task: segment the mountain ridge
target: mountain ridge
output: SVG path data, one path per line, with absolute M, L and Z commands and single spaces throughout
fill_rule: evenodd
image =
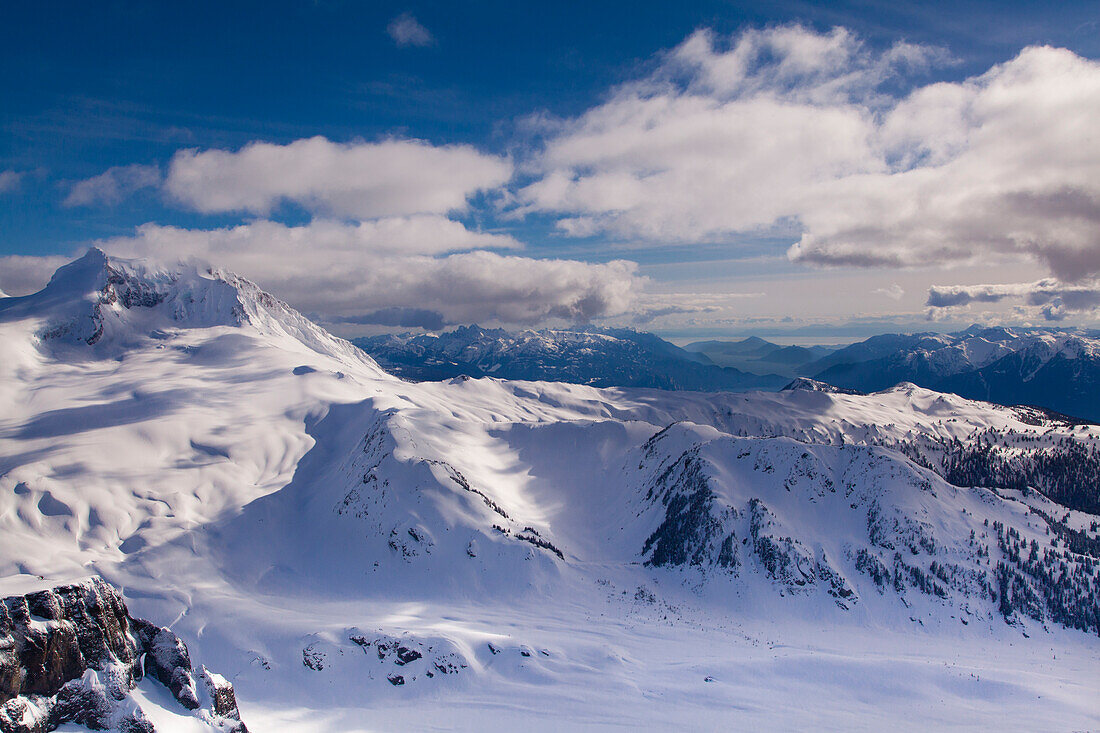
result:
M 493 377 L 537 381 L 562 381 L 602 387 L 618 386 L 715 391 L 736 391 L 778 388 L 788 380 L 773 374 L 755 375 L 713 364 L 707 357 L 686 351 L 652 334 L 633 330 L 594 327 L 532 330 L 512 332 L 501 329 L 485 329 L 474 324 L 438 334 L 414 334 L 388 335 L 357 339 L 352 341 L 392 373 L 408 378 L 422 380 L 446 379 L 458 376 Z
M 960 727 L 1000 719 L 1081 727 L 1094 718 L 1085 687 L 1100 647 L 1100 528 L 1084 502 L 1095 500 L 1095 486 L 1081 484 L 1100 454 L 1100 429 L 903 384 L 868 396 L 806 383 L 782 392 L 710 393 L 479 378 L 411 383 L 384 372 L 368 357 L 228 275 L 213 287 L 234 287 L 250 318 L 228 325 L 198 309 L 174 309 L 213 281 L 151 266 L 128 287 L 157 297 L 105 302 L 99 275 L 42 309 L 0 307 L 0 348 L 23 357 L 5 376 L 0 416 L 0 589 L 87 577 L 89 568 L 125 591 L 134 614 L 166 620 L 194 654 L 232 680 L 242 717 L 255 729 L 356 730 L 366 714 L 380 727 L 407 728 L 421 715 L 447 715 L 456 728 L 484 728 L 485 714 L 509 726 L 544 715 L 556 725 L 704 725 L 741 704 L 743 722 L 804 724 L 850 720 L 854 714 L 921 721 L 930 699 L 945 700 Z M 59 340 L 39 336 L 53 314 L 89 313 L 98 302 L 104 335 L 91 345 L 74 329 Z M 884 676 L 898 683 L 855 700 L 845 680 Z M 752 704 L 780 685 L 797 703 Z M 965 652 L 977 682 L 948 664 Z M 1016 670 L 1041 667 L 1045 676 L 1018 678 Z M 654 706 L 653 697 L 699 703 Z M 149 714 L 166 712 L 145 698 Z

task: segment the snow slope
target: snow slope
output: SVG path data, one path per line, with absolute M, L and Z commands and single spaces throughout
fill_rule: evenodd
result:
M 1005 725 L 1050 731 L 1100 726 L 1100 707 L 1091 691 L 1100 668 L 1100 638 L 1088 625 L 1097 596 L 1093 517 L 1053 504 L 1039 493 L 953 486 L 943 479 L 943 446 L 991 441 L 1024 457 L 1070 442 L 1090 447 L 1100 431 L 905 385 L 867 397 L 809 389 L 744 394 L 671 392 L 465 378 L 414 385 L 390 376 L 350 344 L 330 336 L 254 285 L 229 274 L 117 260 L 94 250 L 59 272 L 40 294 L 0 301 L 0 596 L 97 572 L 124 589 L 132 610 L 179 633 L 199 659 L 234 682 L 243 718 L 253 730 L 355 730 L 406 729 L 713 727 L 916 729 Z M 1032 539 L 1056 567 L 1026 562 Z M 1051 601 L 1041 595 L 1051 577 L 1067 591 Z M 142 698 L 156 711 L 156 689 Z

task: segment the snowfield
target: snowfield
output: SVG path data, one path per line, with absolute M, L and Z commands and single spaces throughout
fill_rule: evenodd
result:
M 616 389 L 486 378 L 412 384 L 387 374 L 354 346 L 330 335 L 254 285 L 230 274 L 120 260 L 91 249 L 35 295 L 0 300 L 0 597 L 99 574 L 124 592 L 131 610 L 184 638 L 195 659 L 233 682 L 242 717 L 252 731 L 697 729 L 926 730 L 930 728 L 1100 729 L 1100 539 L 1095 516 L 1053 503 L 1033 487 L 959 487 L 945 480 L 959 447 L 991 445 L 1013 460 L 1071 445 L 1092 451 L 1100 429 L 907 386 L 865 396 L 837 393 L 808 382 L 783 392 L 735 394 Z M 132 695 L 160 731 L 203 729 L 199 720 L 173 709 L 163 687 L 146 679 Z

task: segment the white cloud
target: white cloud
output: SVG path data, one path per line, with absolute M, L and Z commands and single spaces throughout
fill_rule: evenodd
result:
M 68 262 L 70 258 L 63 256 L 52 256 L 7 255 L 0 257 L 0 290 L 11 296 L 25 295 L 36 291 L 43 287 L 57 268 Z
M 322 266 L 352 264 L 355 258 L 400 255 L 434 254 L 481 248 L 518 248 L 522 245 L 509 235 L 471 231 L 458 222 L 434 215 L 421 215 L 410 217 L 393 217 L 352 224 L 329 220 L 316 220 L 304 226 L 290 226 L 265 220 L 225 228 L 202 230 L 147 224 L 138 227 L 136 236 L 107 240 L 101 244 L 120 254 L 124 250 L 131 256 L 149 256 L 170 260 L 182 256 L 203 258 L 218 266 L 227 261 L 244 262 L 252 256 L 258 261 L 272 258 L 271 268 L 285 264 L 292 270 L 301 264 L 291 264 L 302 258 Z
M 88 206 L 98 204 L 114 205 L 138 190 L 160 186 L 161 176 L 159 167 L 143 165 L 114 166 L 101 174 L 78 182 L 74 185 L 63 202 L 64 206 Z
M 435 41 L 432 35 L 411 13 L 405 12 L 393 19 L 387 27 L 387 32 L 398 46 L 411 46 L 424 47 L 432 45 Z
M 547 211 L 561 215 L 560 230 L 571 236 L 610 234 L 663 243 L 690 243 L 764 231 L 802 231 L 790 258 L 816 265 L 902 267 L 971 262 L 978 258 L 1032 258 L 1064 281 L 1100 274 L 1100 136 L 1094 132 L 1100 115 L 1100 64 L 1063 49 L 1034 47 L 976 77 L 961 82 L 928 84 L 896 99 L 883 90 L 905 83 L 906 75 L 949 60 L 942 51 L 903 43 L 875 53 L 844 28 L 822 33 L 792 26 L 744 32 L 726 44 L 708 30 L 697 32 L 662 58 L 652 75 L 614 90 L 608 100 L 577 118 L 550 126 L 542 149 L 529 168 L 538 180 L 517 192 L 517 212 Z
M 335 143 L 319 136 L 281 145 L 256 141 L 235 152 L 219 150 L 182 150 L 171 160 L 165 189 L 181 203 L 204 213 L 242 211 L 265 216 L 282 202 L 294 202 L 313 213 L 359 219 L 420 214 L 442 214 L 466 209 L 471 195 L 503 185 L 512 175 L 512 163 L 506 158 L 484 154 L 467 145 L 433 146 L 420 140 L 390 140 L 373 143 Z
M 15 190 L 20 184 L 24 173 L 12 170 L 0 171 L 0 193 L 3 193 Z
M 906 291 L 896 282 L 888 286 L 875 289 L 874 293 L 883 295 L 893 300 L 897 301 L 904 297 Z
M 528 325 L 549 319 L 584 320 L 629 310 L 645 280 L 636 274 L 636 264 L 624 261 L 596 264 L 565 260 L 542 260 L 491 253 L 486 247 L 515 247 L 518 243 L 509 236 L 474 232 L 441 216 L 381 220 L 354 225 L 322 220 L 294 228 L 266 220 L 215 230 L 193 230 L 145 224 L 131 237 L 121 237 L 96 243 L 110 253 L 133 257 L 149 256 L 161 259 L 197 258 L 242 274 L 306 312 L 319 312 L 336 321 L 388 309 L 410 309 L 422 314 L 432 312 L 445 322 L 494 322 Z
M 607 102 L 564 124 L 548 140 L 536 164 L 541 179 L 518 193 L 523 211 L 540 210 L 566 214 L 560 226 L 568 235 L 583 236 L 604 232 L 669 242 L 688 242 L 766 228 L 799 214 L 803 203 L 821 185 L 849 175 L 888 169 L 875 144 L 875 88 L 899 67 L 925 63 L 938 52 L 907 45 L 876 54 L 866 51 L 854 36 L 841 28 L 824 35 L 793 26 L 742 33 L 725 51 L 717 48 L 719 41 L 710 31 L 698 31 L 666 56 L 653 76 L 617 89 Z
M 1090 280 L 1069 284 L 1048 278 L 1036 282 L 958 286 L 932 286 L 928 293 L 927 305 L 934 310 L 946 310 L 958 308 L 966 308 L 975 303 L 985 304 L 1006 301 L 1022 301 L 1025 305 L 1017 309 L 1034 317 L 1039 316 L 1049 321 L 1061 320 L 1073 314 L 1096 314 L 1100 307 L 1100 281 Z
M 809 201 L 800 215 L 807 231 L 790 253 L 797 259 L 824 264 L 878 264 L 901 266 L 966 261 L 989 256 L 1028 256 L 1044 264 L 1056 277 L 1071 281 L 1100 273 L 1100 137 L 1093 131 L 1100 112 L 1100 63 L 1081 58 L 1068 51 L 1044 47 L 1024 49 L 1016 58 L 964 83 L 920 88 L 891 111 L 882 125 L 884 151 L 902 160 L 914 161 L 912 167 L 841 179 Z

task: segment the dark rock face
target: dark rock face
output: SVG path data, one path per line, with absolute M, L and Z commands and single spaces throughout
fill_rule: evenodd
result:
M 130 616 L 121 595 L 102 580 L 96 577 L 85 582 L 5 599 L 0 603 L 0 733 L 44 733 L 71 722 L 96 730 L 114 729 L 130 733 L 153 733 L 154 728 L 128 693 L 146 673 L 163 683 L 183 706 L 193 711 L 200 706 L 187 647 L 172 631 Z M 232 684 L 219 677 L 211 689 L 213 716 L 202 710 L 203 719 L 235 733 L 247 733 L 239 718 Z M 144 654 L 144 671 L 138 662 Z
M 391 665 L 386 676 L 391 684 L 397 686 L 414 683 L 425 678 L 433 679 L 440 675 L 458 674 L 468 668 L 467 659 L 452 646 L 442 647 L 437 644 L 425 643 L 407 635 L 399 638 L 380 633 L 365 634 L 356 629 L 349 629 L 348 640 L 360 648 L 371 658 L 377 658 L 378 664 Z
M 202 667 L 202 678 L 206 685 L 209 696 L 212 701 L 212 711 L 215 717 L 224 721 L 223 729 L 228 733 L 248 733 L 246 726 L 240 720 L 240 716 L 232 684 L 220 676 Z
M 146 653 L 143 673 L 149 674 L 166 686 L 181 705 L 193 711 L 199 707 L 199 703 L 192 671 L 191 661 L 186 647 L 180 639 L 167 628 L 159 627 L 142 619 L 137 619 L 134 624 L 136 635 Z
M 101 580 L 95 579 L 86 584 L 68 586 L 5 599 L 0 606 L 0 704 L 18 695 L 56 695 L 65 683 L 82 675 L 86 668 L 98 669 L 112 661 L 131 665 L 138 656 L 138 647 L 129 634 L 130 624 L 126 608 L 120 597 Z

